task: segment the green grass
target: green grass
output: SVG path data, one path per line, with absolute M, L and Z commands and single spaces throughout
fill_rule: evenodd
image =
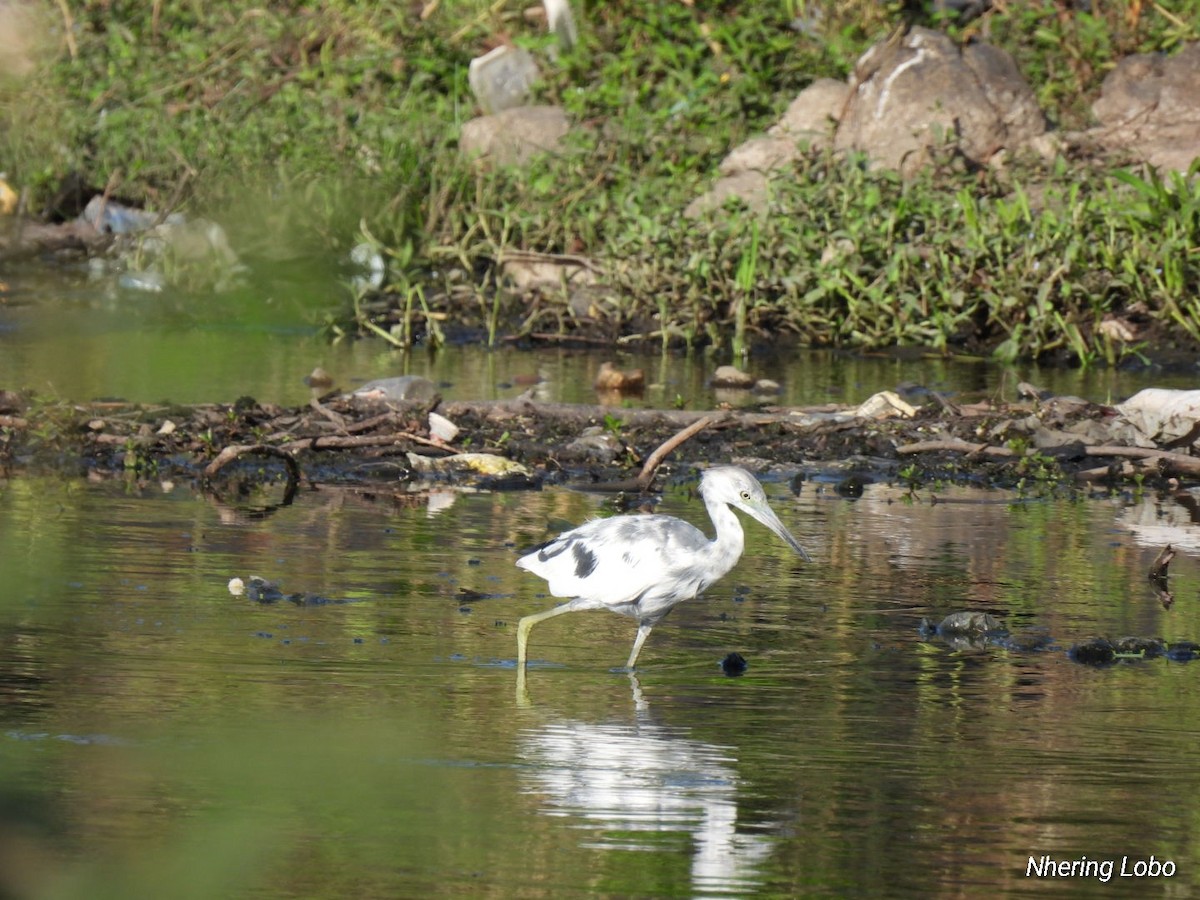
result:
M 791 335 L 799 342 L 868 348 L 914 343 L 938 351 L 1111 363 L 1142 348 L 1115 343 L 1097 330 L 1106 315 L 1135 315 L 1181 345 L 1200 344 L 1197 178 L 1064 162 L 1015 161 L 1006 171 L 967 171 L 949 155 L 912 181 L 815 152 L 773 181 L 769 215 L 729 209 L 692 223 L 679 212 L 710 184 L 725 153 L 773 123 L 796 93 L 818 76 L 846 77 L 858 55 L 897 25 L 900 6 L 855 0 L 683 4 L 630 0 L 586 5 L 581 44 L 567 53 L 522 14 L 526 3 L 449 0 L 424 6 L 407 2 L 350 3 L 113 4 L 94 0 L 46 9 L 30 76 L 0 75 L 0 167 L 41 206 L 69 171 L 151 208 L 173 203 L 221 222 L 247 258 L 342 254 L 366 232 L 387 250 L 397 276 L 381 304 L 344 303 L 337 327 L 398 333 L 402 342 L 438 337 L 437 323 L 453 299 L 455 318 L 490 337 L 536 322 L 570 331 L 577 324 L 566 294 L 542 296 L 535 306 L 497 290 L 496 259 L 510 249 L 586 255 L 606 265 L 616 292 L 606 307 L 614 332 L 740 350 L 764 336 Z M 1197 36 L 1197 3 L 1094 3 L 1094 12 L 1063 15 L 1051 0 L 1010 5 L 950 32 L 960 38 L 985 37 L 1013 54 L 1053 123 L 1081 128 L 1104 75 L 1125 53 L 1173 49 Z M 545 73 L 539 101 L 561 103 L 579 125 L 565 153 L 520 171 L 484 171 L 458 158 L 457 131 L 476 112 L 465 79 L 470 59 L 503 38 L 531 49 Z M 820 14 L 820 38 L 797 33 L 788 23 Z

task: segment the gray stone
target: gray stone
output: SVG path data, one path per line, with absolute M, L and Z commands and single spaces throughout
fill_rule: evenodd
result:
M 765 212 L 768 204 L 769 196 L 768 177 L 760 171 L 745 171 L 718 179 L 709 191 L 693 200 L 685 210 L 685 217 L 694 218 L 722 207 L 729 198 L 738 198 L 755 212 Z
M 819 143 L 828 143 L 832 138 L 833 130 L 841 116 L 850 92 L 850 86 L 844 82 L 822 77 L 815 81 L 801 92 L 792 102 L 779 121 L 768 130 L 770 136 L 786 135 L 798 139 L 805 139 Z
M 1159 54 L 1138 54 L 1123 59 L 1103 82 L 1100 96 L 1093 105 L 1092 111 L 1101 126 L 1087 133 L 1107 149 L 1130 152 L 1158 168 L 1185 171 L 1200 153 L 1200 43 L 1191 43 L 1170 58 Z
M 463 124 L 459 142 L 460 152 L 469 157 L 478 157 L 501 165 L 524 164 L 537 154 L 557 151 L 562 139 L 571 128 L 565 112 L 557 106 L 525 106 L 475 118 Z
M 1006 52 L 980 42 L 961 48 L 940 32 L 914 27 L 900 40 L 874 45 L 857 63 L 854 77 L 857 84 L 835 137 L 836 149 L 864 152 L 875 165 L 912 173 L 927 163 L 932 148 L 950 141 L 973 162 L 986 163 L 1001 149 L 1018 147 L 1045 131 L 1045 121 L 1033 93 Z

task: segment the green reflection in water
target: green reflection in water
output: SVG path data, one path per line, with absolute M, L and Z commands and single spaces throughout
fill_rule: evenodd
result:
M 529 707 L 516 705 L 513 625 L 521 614 L 547 606 L 540 583 L 513 567 L 517 548 L 541 539 L 549 520 L 581 521 L 600 510 L 597 498 L 567 491 L 377 500 L 322 490 L 263 520 L 208 503 L 179 488 L 18 478 L 0 484 L 0 889 L 18 897 L 193 896 L 926 896 L 931 893 L 1085 893 L 1112 888 L 1086 881 L 1032 882 L 1024 876 L 1028 855 L 1154 856 L 1177 863 L 1171 890 L 1194 890 L 1200 857 L 1196 814 L 1186 799 L 1200 787 L 1192 759 L 1200 718 L 1195 667 L 1161 660 L 1092 670 L 1067 661 L 1064 646 L 1095 633 L 1200 639 L 1190 544 L 1197 529 L 1179 498 L 1024 504 L 987 492 L 949 492 L 936 504 L 876 485 L 855 502 L 806 487 L 798 498 L 770 484 L 771 501 L 818 561 L 803 567 L 773 540 L 750 541 L 743 563 L 704 599 L 678 607 L 656 630 L 637 683 L 610 670 L 625 658 L 633 623 L 612 615 L 578 613 L 545 624 L 528 677 Z M 1048 651 L 958 650 L 919 637 L 916 623 L 963 608 L 986 608 L 1016 630 L 1042 626 L 1060 642 Z M 259 605 L 227 594 L 231 575 L 278 577 L 284 589 L 348 601 L 321 606 Z M 1172 567 L 1177 605 L 1165 611 L 1148 590 L 1144 574 L 1168 528 L 1184 552 Z M 682 490 L 668 491 L 661 508 L 704 525 L 703 509 Z M 744 678 L 723 678 L 716 662 L 734 649 L 750 660 Z

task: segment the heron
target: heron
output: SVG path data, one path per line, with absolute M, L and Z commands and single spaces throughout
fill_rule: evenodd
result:
M 528 635 L 535 624 L 570 611 L 606 609 L 638 620 L 639 625 L 626 668 L 632 671 L 651 629 L 678 603 L 694 598 L 732 569 L 744 550 L 744 531 L 734 509 L 742 510 L 774 532 L 807 562 L 811 557 L 771 509 L 760 483 L 749 473 L 740 467 L 720 466 L 704 471 L 699 490 L 717 534 L 711 541 L 697 526 L 668 515 L 625 515 L 590 521 L 524 553 L 515 564 L 546 580 L 553 596 L 573 598 L 549 610 L 523 617 L 518 624 L 518 669 L 526 667 Z

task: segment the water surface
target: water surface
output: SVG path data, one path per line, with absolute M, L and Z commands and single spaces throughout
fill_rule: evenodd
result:
M 423 348 L 403 353 L 376 339 L 332 342 L 320 327 L 325 318 L 346 305 L 347 289 L 332 265 L 313 264 L 310 271 L 294 271 L 295 265 L 256 272 L 254 281 L 238 291 L 201 297 L 171 293 L 147 293 L 120 289 L 111 278 L 89 279 L 86 270 L 64 271 L 32 266 L 6 273 L 6 303 L 0 306 L 0 389 L 25 389 L 75 402 L 117 398 L 139 403 L 231 403 L 243 396 L 285 405 L 307 404 L 311 393 L 301 380 L 319 364 L 346 390 L 371 379 L 406 374 L 431 377 L 448 399 L 490 400 L 515 398 L 538 378 L 540 399 L 596 403 L 592 386 L 601 361 L 612 358 L 622 368 L 642 367 L 650 384 L 644 395 L 623 402 L 663 407 L 679 404 L 706 409 L 729 399 L 708 385 L 715 367 L 730 360 L 703 353 L 623 353 L 544 347 L 528 352 L 502 342 L 492 351 L 475 344 L 433 353 Z M 1075 394 L 1097 402 L 1117 402 L 1146 386 L 1193 388 L 1195 371 L 1166 372 L 1152 367 L 1126 371 L 1047 369 L 1029 365 L 1010 369 L 983 361 L 912 357 L 870 356 L 775 348 L 767 341 L 745 365 L 758 377 L 774 379 L 782 389 L 774 401 L 792 405 L 857 404 L 875 392 L 909 382 L 968 399 L 1013 399 L 1022 378 L 1057 393 Z
M 1194 752 L 1200 726 L 1196 665 L 1154 659 L 1092 669 L 1069 661 L 1065 648 L 1094 634 L 1200 640 L 1195 565 L 1186 550 L 1171 567 L 1176 604 L 1164 610 L 1144 578 L 1162 540 L 1200 536 L 1186 496 L 1025 502 L 1011 493 L 951 491 L 937 498 L 876 484 L 852 501 L 808 483 L 796 496 L 781 482 L 767 485 L 779 514 L 815 557 L 807 566 L 753 521 L 745 559 L 704 598 L 677 608 L 647 641 L 636 678 L 614 670 L 627 657 L 635 623 L 606 613 L 572 613 L 537 626 L 523 691 L 514 668 L 516 618 L 552 605 L 538 579 L 513 567 L 516 549 L 545 538 L 548 521 L 604 514 L 603 498 L 566 490 L 367 499 L 350 491 L 313 491 L 268 518 L 205 500 L 180 487 L 17 478 L 0 484 L 0 847 L 13 847 L 0 870 L 0 891 L 23 897 L 600 896 L 712 897 L 979 894 L 1191 893 L 1199 870 Z M 962 609 L 988 610 L 1017 634 L 1050 634 L 1046 650 L 957 649 L 919 634 L 919 621 Z M 1176 874 L 1155 880 L 1030 875 L 1030 859 L 1144 861 L 1172 861 Z M 227 579 L 255 574 L 337 603 L 260 605 L 227 593 Z M 671 484 L 660 509 L 707 525 L 687 481 Z M 725 677 L 718 662 L 734 650 L 749 662 L 744 677 Z

